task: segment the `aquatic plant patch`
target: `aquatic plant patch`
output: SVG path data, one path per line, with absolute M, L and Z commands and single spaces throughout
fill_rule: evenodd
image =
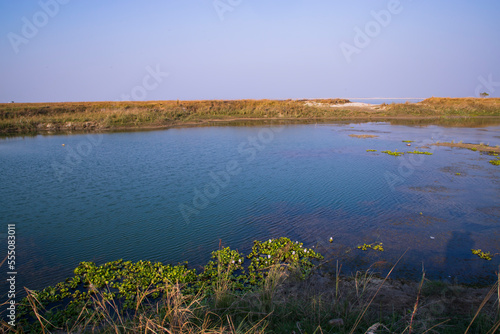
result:
M 429 152 L 415 150 L 413 151 L 408 151 L 405 153 L 410 154 L 418 154 L 429 155 L 433 155 L 433 153 Z
M 194 296 L 201 292 L 208 296 L 213 295 L 222 284 L 232 291 L 250 291 L 262 286 L 271 269 L 277 266 L 297 272 L 303 279 L 309 274 L 314 266 L 313 261 L 323 259 L 323 256 L 312 249 L 305 248 L 302 243 L 294 242 L 287 238 L 283 237 L 278 239 L 270 239 L 265 242 L 255 241 L 251 252 L 246 256 L 228 247 L 212 252 L 211 259 L 199 274 L 193 269 L 188 269 L 187 263 L 173 266 L 163 264 L 159 262 L 139 261 L 135 263 L 119 260 L 106 263 L 99 266 L 92 262 L 82 262 L 74 271 L 74 276 L 53 286 L 37 291 L 33 291 L 19 303 L 18 310 L 19 326 L 28 330 L 36 323 L 37 315 L 30 304 L 30 298 L 37 301 L 37 313 L 42 315 L 46 320 L 49 328 L 62 328 L 66 323 L 75 321 L 84 313 L 90 311 L 96 302 L 117 305 L 117 309 L 124 315 L 138 307 L 144 302 L 149 303 L 164 298 L 177 286 L 182 294 L 188 296 Z M 245 266 L 245 259 L 251 260 Z
M 385 153 L 389 155 L 396 156 L 401 156 L 405 154 L 404 152 L 398 152 L 397 150 L 395 151 L 394 152 L 389 150 L 384 150 L 386 151 L 381 151 L 381 153 Z
M 493 165 L 500 166 L 500 159 L 497 159 L 493 160 L 489 160 L 489 163 Z
M 364 243 L 364 244 L 357 247 L 357 248 L 363 250 L 361 251 L 366 251 L 370 249 L 372 249 L 378 251 L 384 251 L 383 245 L 382 243 L 378 243 L 368 244 Z
M 476 255 L 482 259 L 488 260 L 488 261 L 492 260 L 492 256 L 490 252 L 484 252 L 480 249 L 471 249 L 472 254 Z

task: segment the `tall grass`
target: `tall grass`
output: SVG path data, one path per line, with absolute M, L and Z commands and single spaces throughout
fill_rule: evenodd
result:
M 344 99 L 302 100 L 212 100 L 190 101 L 151 101 L 129 102 L 83 102 L 61 103 L 28 103 L 0 104 L 0 133 L 24 133 L 42 131 L 59 131 L 111 129 L 157 127 L 163 127 L 189 123 L 199 123 L 211 120 L 248 119 L 338 119 L 384 117 L 430 117 L 459 116 L 463 117 L 476 116 L 500 116 L 500 99 L 474 99 L 470 98 L 458 99 L 431 98 L 416 104 L 392 104 L 376 110 L 368 108 L 332 108 L 331 105 L 349 102 Z

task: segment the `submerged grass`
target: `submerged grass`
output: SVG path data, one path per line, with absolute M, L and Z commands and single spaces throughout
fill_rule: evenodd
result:
M 173 126 L 177 125 L 202 123 L 211 120 L 258 119 L 363 119 L 392 117 L 399 118 L 408 118 L 451 117 L 451 121 L 457 117 L 461 119 L 480 116 L 500 117 L 500 99 L 493 98 L 483 99 L 464 98 L 460 99 L 440 98 L 431 98 L 415 104 L 390 104 L 377 109 L 367 108 L 332 107 L 349 101 L 345 99 L 299 100 L 218 100 L 180 101 L 94 102 L 48 103 L 0 103 L 0 133 L 29 133 L 45 131 L 74 131 L 79 130 L 92 131 L 108 129 L 130 129 Z
M 252 251 L 247 257 L 226 247 L 212 253 L 212 259 L 200 274 L 175 266 L 167 267 L 161 264 L 148 265 L 145 261 L 128 265 L 124 262 L 93 266 L 86 263 L 75 271 L 75 277 L 80 276 L 84 279 L 73 288 L 67 288 L 75 283 L 74 278 L 40 291 L 27 291 L 28 295 L 18 306 L 20 319 L 15 329 L 2 320 L 0 330 L 6 333 L 230 333 L 477 333 L 496 333 L 500 325 L 499 292 L 500 273 L 492 289 L 468 289 L 442 282 L 428 281 L 423 273 L 421 282 L 390 281 L 389 277 L 403 256 L 398 260 L 383 278 L 371 269 L 357 272 L 351 276 L 340 276 L 341 266 L 338 262 L 334 273 L 323 272 L 310 261 L 322 259 L 320 254 L 286 238 L 281 238 L 262 242 L 255 242 Z M 62 299 L 61 293 L 71 293 Z

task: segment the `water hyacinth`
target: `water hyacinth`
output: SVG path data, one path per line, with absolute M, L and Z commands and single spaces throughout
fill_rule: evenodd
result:
M 270 268 L 274 265 L 288 264 L 284 268 L 295 268 L 303 279 L 309 274 L 314 266 L 312 260 L 323 259 L 323 256 L 312 249 L 304 249 L 301 244 L 292 242 L 289 238 L 279 238 L 266 242 L 255 242 L 251 253 L 246 257 L 251 260 L 249 266 L 243 267 L 244 255 L 228 247 L 212 252 L 211 260 L 206 264 L 201 272 L 187 268 L 187 264 L 174 266 L 146 261 L 140 261 L 136 263 L 120 260 L 107 263 L 99 266 L 91 262 L 82 262 L 74 271 L 75 276 L 55 286 L 37 292 L 37 300 L 41 306 L 45 307 L 54 303 L 61 303 L 67 298 L 73 303 L 74 313 L 66 313 L 65 309 L 54 309 L 55 311 L 44 312 L 43 316 L 55 326 L 64 327 L 66 321 L 77 318 L 93 294 L 101 294 L 106 301 L 122 300 L 122 310 L 133 309 L 137 307 L 136 297 L 138 292 L 144 292 L 151 288 L 156 289 L 151 295 L 152 300 L 156 300 L 168 292 L 174 282 L 178 282 L 183 294 L 197 294 L 202 288 L 209 294 L 214 292 L 220 281 L 220 274 L 223 269 L 225 279 L 230 288 L 236 291 L 247 291 L 260 287 L 269 273 Z M 17 310 L 21 318 L 29 318 L 30 307 L 27 300 L 22 300 Z M 33 324 L 37 321 L 34 313 L 31 318 Z M 22 324 L 29 326 L 29 321 Z

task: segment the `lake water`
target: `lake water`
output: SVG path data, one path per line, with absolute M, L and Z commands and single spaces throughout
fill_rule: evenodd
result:
M 500 145 L 500 126 L 454 127 L 393 125 L 381 123 L 236 126 L 218 126 L 143 132 L 20 137 L 0 139 L 0 210 L 2 247 L 6 250 L 7 224 L 16 224 L 17 284 L 36 289 L 55 284 L 70 275 L 80 261 L 94 261 L 99 264 L 121 258 L 134 261 L 141 259 L 175 264 L 184 261 L 196 268 L 205 263 L 220 244 L 248 252 L 253 241 L 286 236 L 318 249 L 330 262 L 323 267 L 325 271 L 333 270 L 337 258 L 346 274 L 370 267 L 383 274 L 407 251 L 391 276 L 418 280 L 424 266 L 427 277 L 469 283 L 492 283 L 500 262 L 499 254 L 488 262 L 471 254 L 471 247 L 500 254 L 500 168 L 487 162 L 494 157 L 464 149 L 432 146 L 428 150 L 434 155 L 409 155 L 395 157 L 380 153 L 381 149 L 405 151 L 436 141 L 459 141 Z M 357 250 L 357 245 L 383 242 L 385 252 Z M 379 137 L 367 139 L 353 138 L 348 134 L 373 134 Z M 410 148 L 401 140 L 415 140 Z M 7 268 L 2 266 L 2 275 L 6 276 Z M 372 154 L 367 149 L 379 150 Z

